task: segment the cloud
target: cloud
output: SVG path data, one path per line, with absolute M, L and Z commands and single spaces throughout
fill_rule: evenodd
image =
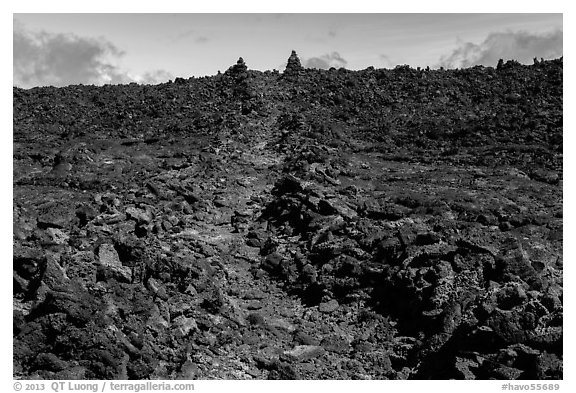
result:
M 63 86 L 73 84 L 114 84 L 127 83 L 144 79 L 145 76 L 132 75 L 116 66 L 114 62 L 120 59 L 125 53 L 109 41 L 102 39 L 80 37 L 73 34 L 55 34 L 44 32 L 29 32 L 21 24 L 15 23 L 13 38 L 13 85 L 26 88 L 36 86 Z M 155 72 L 145 77 L 151 80 L 159 72 Z
M 173 38 L 174 41 L 178 41 L 182 39 L 186 39 L 194 36 L 198 33 L 194 30 L 188 30 L 181 33 L 180 33 L 174 37 Z
M 469 42 L 463 43 L 450 54 L 441 57 L 438 66 L 442 66 L 448 68 L 455 68 L 468 67 L 476 65 L 495 66 L 499 59 L 508 60 L 512 59 L 524 63 L 531 63 L 534 57 L 541 58 L 556 58 L 563 55 L 563 33 L 560 29 L 552 32 L 538 34 L 524 31 L 511 32 L 513 31 L 490 33 L 486 39 L 481 43 L 477 44 Z
M 310 42 L 326 44 L 327 42 L 332 41 L 338 36 L 339 32 L 339 27 L 332 27 L 325 31 L 319 31 L 312 33 L 306 34 L 304 37 L 305 40 Z
M 338 68 L 346 66 L 348 62 L 337 52 L 331 52 L 333 53 L 323 55 L 319 57 L 314 57 L 306 59 L 302 62 L 303 66 L 307 68 L 328 69 L 332 67 Z
M 390 68 L 394 66 L 394 64 L 390 57 L 390 56 L 384 54 L 380 54 L 379 59 L 380 57 L 380 60 L 384 66 Z
M 183 40 L 188 41 L 192 40 L 196 43 L 202 44 L 207 42 L 211 39 L 204 35 L 200 35 L 198 31 L 193 29 L 189 29 L 174 36 L 172 34 L 168 39 L 173 42 L 178 42 Z
M 173 78 L 172 74 L 164 70 L 154 70 L 156 71 L 147 72 L 141 76 L 137 76 L 133 77 L 135 82 L 146 84 L 154 84 L 163 83 Z
M 119 58 L 124 54 L 110 42 L 91 38 L 84 38 L 69 34 L 50 34 L 45 32 L 35 33 L 28 32 L 19 26 L 15 27 L 13 39 L 13 51 L 14 81 L 16 85 L 23 85 L 32 86 L 40 84 L 62 86 L 60 85 L 85 83 L 86 84 L 107 82 L 118 83 L 128 82 L 128 78 L 107 60 L 110 58 Z

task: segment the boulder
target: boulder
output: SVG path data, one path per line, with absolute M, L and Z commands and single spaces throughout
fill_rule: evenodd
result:
M 128 283 L 132 281 L 132 269 L 122 264 L 116 250 L 112 244 L 101 244 L 98 252 L 99 264 L 97 278 L 105 281 L 110 278 L 114 278 L 120 281 Z
M 325 350 L 322 346 L 308 345 L 299 345 L 290 350 L 283 353 L 288 358 L 298 362 L 304 362 L 321 356 L 325 354 Z

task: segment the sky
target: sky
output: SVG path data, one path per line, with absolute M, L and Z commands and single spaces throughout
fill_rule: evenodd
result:
M 226 69 L 242 56 L 250 69 L 262 70 L 275 69 L 282 71 L 292 50 L 296 50 L 304 66 L 316 68 L 343 67 L 356 70 L 372 66 L 376 68 L 391 68 L 405 63 L 413 67 L 452 68 L 478 65 L 495 66 L 499 58 L 512 59 L 531 64 L 534 57 L 555 58 L 563 55 L 563 14 L 247 14 L 38 14 L 16 13 L 13 17 L 13 85 L 26 88 L 44 85 L 123 83 L 134 81 L 144 83 L 159 83 L 177 77 L 213 75 Z

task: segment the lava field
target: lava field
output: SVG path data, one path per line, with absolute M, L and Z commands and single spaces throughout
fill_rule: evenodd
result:
M 531 66 L 508 60 L 493 67 L 429 70 L 399 66 L 394 69 L 305 69 L 294 52 L 284 72 L 251 70 L 241 58 L 225 72 L 210 77 L 179 79 L 162 84 L 48 87 L 13 90 L 13 377 L 19 379 L 506 379 L 563 379 L 563 59 L 536 61 Z

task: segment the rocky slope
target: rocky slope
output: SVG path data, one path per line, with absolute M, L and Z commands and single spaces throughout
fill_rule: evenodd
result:
M 211 77 L 183 79 L 161 85 L 77 86 L 54 88 L 14 89 L 13 256 L 14 378 L 45 379 L 562 379 L 562 210 L 562 59 L 524 66 L 512 61 L 497 66 L 458 70 L 368 69 L 361 71 L 303 69 L 294 53 L 285 73 L 250 71 L 242 59 L 225 73 Z

